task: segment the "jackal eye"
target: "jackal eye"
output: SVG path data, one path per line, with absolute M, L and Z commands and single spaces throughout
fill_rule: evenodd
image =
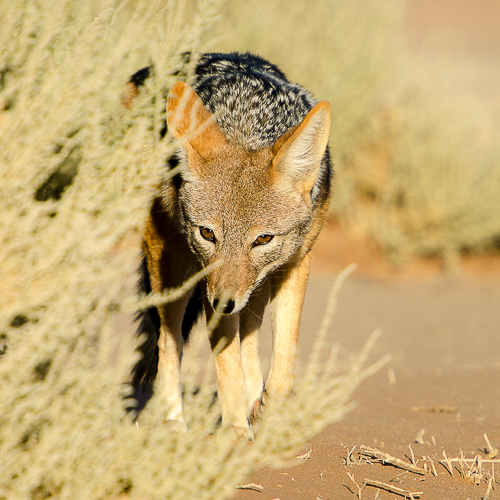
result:
M 253 246 L 257 246 L 264 245 L 268 244 L 273 238 L 274 237 L 273 235 L 265 234 L 263 235 L 261 235 L 254 241 Z
M 204 227 L 200 227 L 200 233 L 202 237 L 206 240 L 211 242 L 215 242 L 215 236 L 213 230 L 209 229 L 211 228 Z

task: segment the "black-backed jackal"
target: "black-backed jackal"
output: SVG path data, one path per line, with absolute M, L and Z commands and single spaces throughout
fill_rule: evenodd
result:
M 159 197 L 154 200 L 144 236 L 141 275 L 141 292 L 161 292 L 165 289 L 178 287 L 197 271 L 215 262 L 221 263 L 205 279 L 179 300 L 145 311 L 140 318 L 139 333 L 146 333 L 149 339 L 141 348 L 145 356 L 134 369 L 132 382 L 137 394 L 151 394 L 152 383 L 165 402 L 165 418 L 179 428 L 184 428 L 180 373 L 182 350 L 199 312 L 204 311 L 208 321 L 214 314 L 221 316 L 218 325 L 209 337 L 214 354 L 223 425 L 232 426 L 251 438 L 251 421 L 259 412 L 264 392 L 270 398 L 287 397 L 292 390 L 299 326 L 311 259 L 310 250 L 322 226 L 328 207 L 332 170 L 327 144 L 330 124 L 330 107 L 327 101 L 317 102 L 304 87 L 288 82 L 280 70 L 263 59 L 249 54 L 206 54 L 200 58 L 191 86 L 179 81 L 171 88 L 167 100 L 167 129 L 179 142 L 179 151 L 169 164 L 182 166 L 180 175 L 165 181 Z M 264 386 L 258 350 L 258 336 L 264 311 L 269 303 L 272 309 L 273 353 L 270 373 Z

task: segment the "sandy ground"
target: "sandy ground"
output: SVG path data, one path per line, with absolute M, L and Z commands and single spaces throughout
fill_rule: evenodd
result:
M 239 490 L 233 500 L 357 499 L 359 492 L 349 473 L 360 487 L 365 480 L 378 481 L 405 491 L 421 492 L 420 498 L 438 500 L 500 498 L 500 461 L 497 455 L 496 489 L 487 494 L 488 485 L 485 478 L 477 485 L 460 476 L 458 463 L 452 462 L 452 475 L 441 463 L 444 451 L 449 458 L 478 456 L 486 460 L 485 432 L 493 447 L 500 449 L 500 258 L 496 256 L 462 259 L 460 276 L 446 276 L 439 261 L 413 261 L 401 270 L 392 269 L 370 245 L 331 225 L 322 233 L 314 251 L 315 259 L 303 314 L 299 356 L 305 359 L 320 323 L 329 289 L 336 274 L 349 263 L 358 262 L 358 271 L 344 284 L 329 337 L 351 353 L 358 352 L 370 333 L 379 326 L 384 331 L 372 355 L 373 360 L 390 352 L 394 357 L 387 367 L 363 383 L 353 396 L 358 406 L 339 423 L 329 427 L 302 450 L 311 456 L 293 468 L 277 470 L 263 469 L 248 481 L 262 487 L 261 491 Z M 500 119 L 500 2 L 493 0 L 408 0 L 405 23 L 412 49 L 430 59 L 438 52 L 448 55 L 462 88 L 466 87 L 488 103 L 496 117 Z M 422 476 L 393 466 L 358 460 L 361 446 L 373 447 L 409 463 L 413 453 L 418 466 L 431 465 L 423 457 L 435 458 L 435 475 L 430 472 Z M 405 497 L 367 485 L 360 494 L 362 499 L 393 499 Z M 269 357 L 269 335 L 263 332 L 263 358 Z M 492 464 L 483 462 L 482 471 L 492 473 Z M 440 43 L 440 50 L 430 50 L 432 40 Z M 352 462 L 347 466 L 348 456 L 353 447 Z

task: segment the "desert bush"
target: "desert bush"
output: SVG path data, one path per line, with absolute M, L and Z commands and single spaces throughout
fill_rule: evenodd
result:
M 127 297 L 133 285 L 141 232 L 157 182 L 165 172 L 165 161 L 175 146 L 168 140 L 159 140 L 164 126 L 164 96 L 179 71 L 190 74 L 179 54 L 198 50 L 200 35 L 215 15 L 213 1 L 203 1 L 193 8 L 183 1 L 103 2 L 48 0 L 41 2 L 0 0 L 2 27 L 0 31 L 0 207 L 0 255 L 2 308 L 0 314 L 0 499 L 50 498 L 224 498 L 252 470 L 286 455 L 330 422 L 340 419 L 357 384 L 369 373 L 359 363 L 343 374 L 332 372 L 335 359 L 315 362 L 298 384 L 297 393 L 283 406 L 269 408 L 268 416 L 258 423 L 256 444 L 238 443 L 221 431 L 212 437 L 220 413 L 213 401 L 213 374 L 196 353 L 196 341 L 185 365 L 187 434 L 174 434 L 155 421 L 161 403 L 154 398 L 136 426 L 125 415 L 122 397 L 128 393 L 124 383 L 136 358 L 129 338 L 114 331 L 117 312 L 138 303 Z M 137 69 L 153 64 L 154 72 L 129 112 L 120 104 L 125 82 Z
M 470 94 L 454 90 L 448 75 L 446 61 L 439 59 L 435 66 L 415 62 L 414 71 L 410 72 L 394 94 L 386 102 L 385 110 L 373 116 L 367 127 L 365 139 L 346 174 L 353 189 L 349 209 L 344 212 L 352 225 L 360 227 L 397 263 L 403 263 L 412 255 L 441 257 L 450 271 L 456 271 L 460 252 L 477 252 L 496 246 L 500 240 L 500 135 L 483 103 Z

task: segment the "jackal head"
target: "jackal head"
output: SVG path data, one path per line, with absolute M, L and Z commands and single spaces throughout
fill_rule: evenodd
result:
M 330 122 L 330 105 L 325 101 L 318 103 L 299 124 L 280 137 L 273 145 L 257 150 L 249 150 L 226 138 L 215 118 L 203 104 L 199 96 L 185 82 L 179 82 L 170 90 L 167 101 L 168 130 L 181 142 L 181 173 L 183 181 L 178 194 L 180 216 L 190 247 L 204 267 L 219 260 L 223 262 L 207 277 L 207 298 L 214 308 L 228 314 L 240 311 L 245 305 L 250 295 L 268 275 L 296 257 L 312 227 L 315 208 L 314 191 L 317 187 L 321 163 L 327 145 Z

